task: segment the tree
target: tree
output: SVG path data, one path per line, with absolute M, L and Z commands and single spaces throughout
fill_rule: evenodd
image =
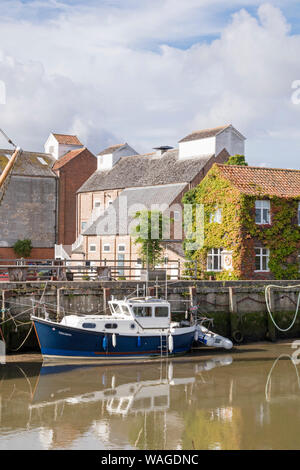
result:
M 245 156 L 243 155 L 239 155 L 237 154 L 233 156 L 230 156 L 228 160 L 225 164 L 228 165 L 233 165 L 248 166 L 248 164 L 245 160 Z
M 14 244 L 13 248 L 16 255 L 23 258 L 27 258 L 30 256 L 32 249 L 32 243 L 30 239 L 25 239 L 23 240 L 19 240 Z
M 145 264 L 152 269 L 161 262 L 162 258 L 163 247 L 161 243 L 163 239 L 164 228 L 165 228 L 170 219 L 163 216 L 161 212 L 157 211 L 143 210 L 145 211 L 140 211 L 135 214 L 134 219 L 139 219 L 139 223 L 135 228 L 135 243 L 140 245 L 139 253 L 144 264 Z

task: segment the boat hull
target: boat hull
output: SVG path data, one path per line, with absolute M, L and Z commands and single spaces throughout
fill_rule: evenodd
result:
M 115 347 L 113 344 L 112 334 L 94 331 L 88 331 L 40 319 L 33 319 L 35 329 L 43 357 L 46 359 L 76 359 L 109 360 L 113 361 L 118 360 L 137 360 L 170 355 L 170 353 L 167 349 L 168 337 L 164 335 L 163 351 L 161 353 L 161 338 L 160 334 L 127 335 L 120 334 L 116 334 L 115 339 Z M 194 338 L 195 327 L 190 327 L 181 329 L 172 333 L 173 341 L 173 346 L 172 355 L 187 353 L 191 348 Z

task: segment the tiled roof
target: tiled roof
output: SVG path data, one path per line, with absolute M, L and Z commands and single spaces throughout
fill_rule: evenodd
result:
M 53 133 L 54 138 L 55 137 L 59 144 L 82 146 L 82 144 L 79 140 L 77 136 L 73 135 L 70 135 Z
M 188 182 L 192 181 L 214 155 L 210 155 L 200 156 L 189 159 L 178 160 L 178 149 L 165 152 L 162 156 L 157 157 L 156 153 L 148 155 L 135 155 L 121 158 L 118 162 L 111 170 L 105 171 L 97 171 L 85 182 L 78 192 L 86 192 L 102 190 L 121 189 L 133 187 L 137 187 Z
M 282 197 L 286 198 L 300 196 L 300 170 L 284 169 L 275 168 L 228 165 L 216 164 L 222 176 L 228 180 L 238 189 L 243 193 L 251 195 L 266 195 Z
M 125 189 L 114 201 L 95 221 L 82 235 L 117 235 L 115 234 L 125 235 L 129 234 L 132 227 L 133 218 L 136 212 L 140 210 L 154 208 L 155 205 L 164 206 L 170 206 L 177 197 L 186 187 L 186 183 L 174 184 L 161 186 L 136 188 Z M 159 210 L 156 206 L 154 210 Z
M 107 148 L 98 153 L 97 155 L 101 156 L 102 155 L 110 154 L 119 149 L 125 145 L 127 145 L 124 143 L 122 144 L 114 145 Z
M 52 167 L 55 162 L 55 158 L 49 154 L 34 152 L 29 152 L 23 151 L 21 155 L 17 159 L 12 172 L 12 175 L 25 176 L 43 176 L 56 177 L 55 173 L 52 171 Z M 13 150 L 0 149 L 0 174 L 3 171 L 10 158 L 13 153 Z
M 83 148 L 74 150 L 68 152 L 56 161 L 53 167 L 53 170 L 57 170 L 59 169 L 70 161 L 74 158 L 81 154 L 81 153 L 86 152 L 86 151 L 90 153 L 88 149 L 84 147 Z
M 179 141 L 179 143 L 185 142 L 189 141 L 202 139 L 216 136 L 219 133 L 229 127 L 231 126 L 229 125 L 224 125 L 226 126 L 222 126 L 214 128 L 194 131 L 190 134 Z

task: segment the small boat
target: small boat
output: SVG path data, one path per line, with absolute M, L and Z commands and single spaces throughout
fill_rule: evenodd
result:
M 228 350 L 232 349 L 233 345 L 232 341 L 229 339 L 215 333 L 211 331 L 207 328 L 201 324 L 198 324 L 196 328 L 195 339 L 195 341 L 197 341 L 207 346 L 212 347 L 219 348 L 223 348 Z M 206 318 L 203 320 L 207 320 Z
M 108 302 L 111 315 L 67 315 L 59 322 L 49 321 L 49 315 L 45 313 L 45 318 L 31 316 L 44 360 L 55 359 L 86 359 L 111 361 L 128 360 L 136 360 L 188 353 L 191 348 L 197 327 L 195 322 L 190 323 L 184 322 L 171 322 L 170 303 L 166 300 L 147 297 L 139 297 L 130 299 L 118 300 L 112 300 Z

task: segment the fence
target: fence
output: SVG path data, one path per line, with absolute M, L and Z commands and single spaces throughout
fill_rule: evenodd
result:
M 163 264 L 155 267 L 155 270 L 147 270 L 140 259 L 131 259 L 75 260 L 15 259 L 0 259 L 0 281 L 31 281 L 54 280 L 140 280 L 144 281 L 149 280 L 162 280 L 197 279 L 197 266 L 196 262 L 189 262 L 189 270 L 186 269 L 186 263 L 179 259 L 174 261 L 165 259 Z

